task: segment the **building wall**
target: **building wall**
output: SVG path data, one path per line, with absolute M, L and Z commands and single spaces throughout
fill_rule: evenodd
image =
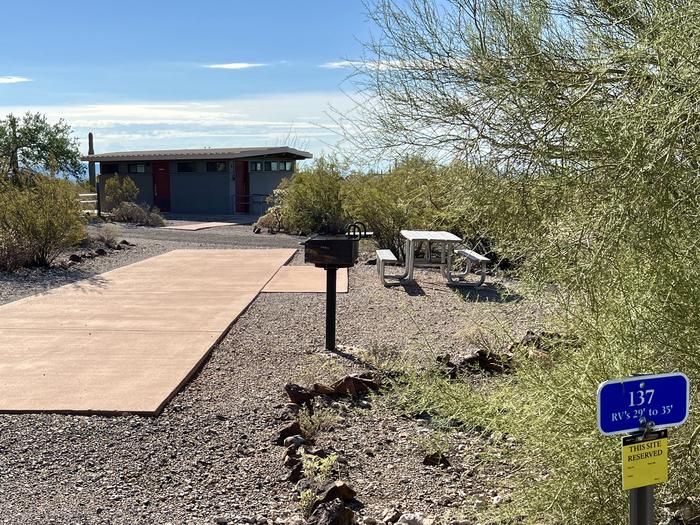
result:
M 235 192 L 235 182 L 234 161 L 227 160 L 226 172 L 206 172 L 206 160 L 191 161 L 184 159 L 170 162 L 171 196 L 171 213 L 207 214 L 234 214 Z M 270 195 L 278 186 L 283 178 L 290 178 L 294 171 L 249 171 L 249 193 L 254 196 L 251 201 L 250 213 L 263 214 L 267 207 L 265 196 Z M 147 162 L 133 162 L 103 163 L 107 164 L 117 164 L 119 176 L 129 176 L 139 188 L 138 202 L 153 205 L 154 201 L 152 169 L 152 163 Z M 101 196 L 104 211 L 109 211 L 105 205 L 104 192 L 105 182 L 114 174 L 101 174 L 99 179 Z M 194 164 L 194 172 L 181 173 L 176 170 L 178 162 L 190 162 Z M 128 173 L 128 164 L 145 164 L 146 173 Z M 290 158 L 278 157 L 280 158 L 259 158 L 241 159 L 247 162 L 254 160 L 267 161 L 286 161 Z M 100 165 L 100 173 L 104 166 Z
M 206 161 L 192 161 L 180 160 L 170 162 L 171 190 L 171 212 L 176 213 L 209 214 L 233 214 L 232 176 L 230 164 L 227 160 L 227 172 L 206 172 Z M 177 162 L 192 162 L 195 168 L 194 172 L 181 173 L 177 171 Z

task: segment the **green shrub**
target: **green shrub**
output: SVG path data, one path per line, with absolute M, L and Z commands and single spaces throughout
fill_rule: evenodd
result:
M 157 208 L 144 205 L 139 205 L 132 202 L 122 202 L 115 208 L 111 212 L 112 219 L 117 222 L 123 222 L 146 226 L 164 226 L 164 220 Z
M 37 175 L 30 184 L 21 188 L 5 183 L 0 190 L 0 236 L 3 246 L 0 250 L 10 254 L 4 256 L 4 267 L 9 270 L 15 269 L 20 265 L 34 265 L 49 266 L 65 249 L 78 243 L 85 237 L 84 220 L 77 197 L 76 188 L 67 181 Z
M 31 259 L 29 248 L 15 232 L 8 229 L 0 228 L 0 271 L 12 272 L 24 266 L 28 265 Z
M 139 192 L 139 190 L 135 182 L 129 176 L 111 176 L 106 180 L 105 185 L 104 192 L 108 208 L 119 206 L 122 202 L 128 202 L 132 203 L 136 202 Z
M 295 173 L 291 179 L 283 181 L 278 190 L 283 227 L 288 232 L 307 234 L 314 232 L 329 233 L 342 231 L 347 221 L 342 205 L 340 193 L 343 179 L 341 173 L 341 167 L 338 162 L 319 157 L 312 166 Z

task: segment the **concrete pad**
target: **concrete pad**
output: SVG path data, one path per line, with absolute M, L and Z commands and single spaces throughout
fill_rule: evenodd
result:
M 266 293 L 326 293 L 326 270 L 312 266 L 282 266 L 262 291 Z M 336 281 L 336 289 L 337 293 L 348 293 L 348 271 L 345 267 L 337 270 Z
M 204 360 L 213 346 L 226 332 L 231 323 L 240 315 L 281 266 L 293 256 L 295 250 L 178 250 L 8 304 L 0 306 L 0 412 L 134 413 L 156 415 Z
M 238 223 L 226 222 L 200 222 L 200 223 L 177 225 L 164 226 L 161 228 L 167 229 L 193 231 L 224 226 L 230 226 L 235 225 Z

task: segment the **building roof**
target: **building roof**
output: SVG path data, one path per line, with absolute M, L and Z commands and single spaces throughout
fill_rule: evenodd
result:
M 282 155 L 291 156 L 298 160 L 313 158 L 311 153 L 288 147 L 259 147 L 257 148 L 212 148 L 194 149 L 160 150 L 128 151 L 103 153 L 83 156 L 81 160 L 96 162 L 145 161 L 168 160 L 194 160 L 227 159 Z

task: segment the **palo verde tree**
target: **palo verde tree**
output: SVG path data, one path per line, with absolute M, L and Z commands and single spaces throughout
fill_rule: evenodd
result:
M 79 178 L 84 171 L 76 138 L 71 136 L 71 128 L 65 121 L 61 120 L 54 124 L 49 123 L 44 115 L 29 112 L 20 118 L 10 114 L 0 122 L 0 178 L 22 186 L 31 180 L 34 174 L 57 174 Z
M 688 0 L 381 0 L 370 9 L 376 28 L 353 78 L 361 100 L 353 114 L 338 116 L 349 137 L 363 151 L 433 152 L 471 163 L 487 161 L 497 176 L 454 195 L 454 207 L 487 216 L 482 226 L 504 254 L 523 261 L 523 275 L 553 290 L 563 316 L 559 321 L 581 341 L 581 350 L 567 354 L 554 368 L 538 371 L 533 367 L 508 386 L 514 395 L 498 394 L 504 428 L 521 439 L 527 460 L 522 463 L 520 497 L 502 510 L 542 523 L 620 523 L 624 510 L 615 440 L 598 437 L 594 420 L 594 393 L 598 381 L 637 372 L 685 371 L 692 379 L 694 407 L 690 421 L 674 435 L 678 448 L 672 459 L 672 480 L 660 488 L 659 501 L 676 501 L 700 493 L 700 476 L 696 467 L 700 459 L 700 351 L 700 243 L 700 91 L 697 80 L 700 76 L 700 3 Z

